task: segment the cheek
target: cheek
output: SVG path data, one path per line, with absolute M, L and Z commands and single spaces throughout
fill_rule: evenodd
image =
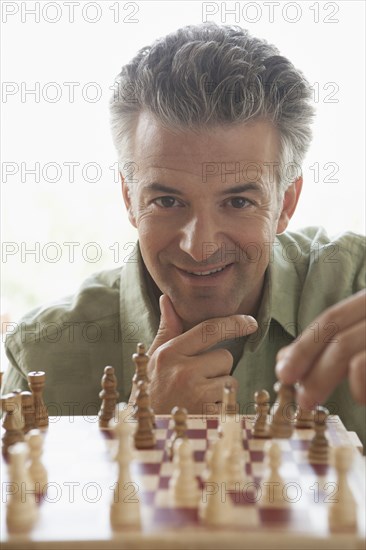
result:
M 240 233 L 237 232 L 238 237 L 237 241 L 242 253 L 242 258 L 246 263 L 249 262 L 254 265 L 258 263 L 263 264 L 268 263 L 270 256 L 270 251 L 273 245 L 276 233 L 276 228 L 274 220 L 260 216 L 256 217 L 253 217 L 250 222 L 240 229 Z

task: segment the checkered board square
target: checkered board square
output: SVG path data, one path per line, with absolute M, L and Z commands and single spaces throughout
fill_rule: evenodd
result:
M 139 499 L 141 514 L 141 529 L 113 532 L 110 525 L 109 514 L 118 472 L 114 458 L 117 443 L 108 431 L 99 431 L 96 417 L 86 419 L 82 417 L 50 419 L 50 426 L 45 436 L 43 460 L 48 472 L 48 487 L 43 493 L 39 506 L 40 518 L 32 533 L 25 538 L 7 534 L 5 522 L 5 509 L 9 490 L 6 464 L 2 462 L 3 488 L 1 528 L 3 550 L 54 549 L 102 548 L 107 550 L 121 548 L 256 548 L 365 548 L 365 461 L 355 449 L 355 459 L 348 477 L 350 486 L 358 505 L 358 530 L 351 533 L 330 533 L 328 525 L 328 506 L 337 495 L 336 474 L 332 465 L 313 465 L 308 462 L 307 453 L 314 431 L 296 429 L 290 439 L 278 440 L 282 453 L 281 475 L 284 480 L 286 505 L 276 508 L 261 506 L 260 496 L 266 473 L 264 446 L 267 440 L 252 438 L 253 416 L 241 417 L 245 463 L 242 477 L 234 487 L 219 487 L 223 499 L 231 499 L 234 511 L 232 524 L 228 527 L 207 527 L 200 518 L 198 507 L 175 506 L 169 487 L 174 466 L 168 453 L 168 443 L 173 433 L 173 421 L 167 416 L 156 416 L 156 446 L 152 449 L 135 451 L 130 465 L 133 495 Z M 204 480 L 206 454 L 211 442 L 216 439 L 220 418 L 188 416 L 188 436 L 194 448 L 194 467 L 201 500 L 207 497 L 208 487 Z M 331 447 L 351 443 L 348 434 L 338 417 L 329 417 L 327 435 Z

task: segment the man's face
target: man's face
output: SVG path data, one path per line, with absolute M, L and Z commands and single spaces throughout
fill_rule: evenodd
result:
M 278 221 L 281 210 L 273 168 L 278 161 L 279 138 L 277 132 L 269 122 L 261 121 L 247 124 L 220 126 L 208 131 L 190 132 L 174 132 L 164 129 L 150 114 L 142 113 L 139 118 L 133 145 L 133 158 L 138 168 L 134 175 L 135 183 L 128 183 L 130 200 L 125 187 L 124 197 L 130 209 L 130 219 L 138 230 L 140 246 L 145 265 L 159 289 L 169 296 L 186 329 L 206 319 L 238 313 L 255 314 L 260 301 L 265 271 L 269 262 L 271 246 L 277 230 L 282 231 L 283 227 L 278 228 Z

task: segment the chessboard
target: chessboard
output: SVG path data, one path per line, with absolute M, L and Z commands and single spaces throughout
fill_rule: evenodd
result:
M 357 449 L 348 481 L 358 505 L 358 526 L 355 532 L 330 532 L 327 517 L 328 505 L 338 496 L 334 466 L 321 464 L 313 465 L 308 463 L 307 450 L 314 431 L 310 429 L 296 429 L 290 439 L 278 439 L 282 453 L 281 475 L 286 483 L 286 506 L 278 509 L 261 507 L 259 498 L 264 472 L 264 439 L 252 438 L 253 416 L 242 417 L 243 441 L 246 457 L 244 483 L 232 492 L 223 491 L 222 498 L 230 498 L 234 504 L 232 523 L 224 527 L 207 527 L 200 519 L 197 507 L 180 507 L 175 505 L 170 496 L 169 481 L 174 467 L 169 455 L 167 443 L 173 432 L 173 422 L 170 416 L 156 416 L 156 445 L 153 449 L 136 450 L 131 464 L 132 483 L 127 498 L 139 501 L 141 513 L 141 527 L 113 531 L 110 522 L 110 510 L 118 477 L 118 468 L 114 458 L 118 445 L 110 430 L 100 430 L 97 417 L 49 417 L 49 427 L 44 433 L 43 461 L 48 473 L 48 481 L 38 498 L 39 516 L 36 525 L 28 535 L 8 534 L 6 526 L 6 504 L 11 492 L 19 489 L 7 481 L 7 464 L 2 460 L 1 544 L 2 550 L 43 549 L 170 549 L 174 548 L 247 549 L 308 549 L 365 549 L 365 461 Z M 205 455 L 210 441 L 217 439 L 218 417 L 188 416 L 188 436 L 194 447 L 195 472 L 201 492 L 199 497 L 204 499 L 207 488 L 202 480 L 205 464 Z M 327 430 L 330 446 L 350 445 L 349 435 L 337 416 L 329 416 Z M 36 498 L 28 494 L 24 490 L 24 498 Z

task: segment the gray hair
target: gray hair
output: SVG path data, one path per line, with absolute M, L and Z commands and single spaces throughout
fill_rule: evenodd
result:
M 143 47 L 130 62 L 123 67 L 116 80 L 116 88 L 110 103 L 112 134 L 120 165 L 131 159 L 131 146 L 138 115 L 143 110 L 151 112 L 164 127 L 181 130 L 207 129 L 214 126 L 245 122 L 260 118 L 270 120 L 280 133 L 280 158 L 275 173 L 281 195 L 294 178 L 301 174 L 301 166 L 312 137 L 310 125 L 315 114 L 311 101 L 312 94 L 309 84 L 301 72 L 286 58 L 280 55 L 278 49 L 264 40 L 253 37 L 245 30 L 239 27 L 206 23 L 186 26 L 156 41 L 151 46 Z M 298 171 L 295 177 L 288 177 L 289 164 Z

